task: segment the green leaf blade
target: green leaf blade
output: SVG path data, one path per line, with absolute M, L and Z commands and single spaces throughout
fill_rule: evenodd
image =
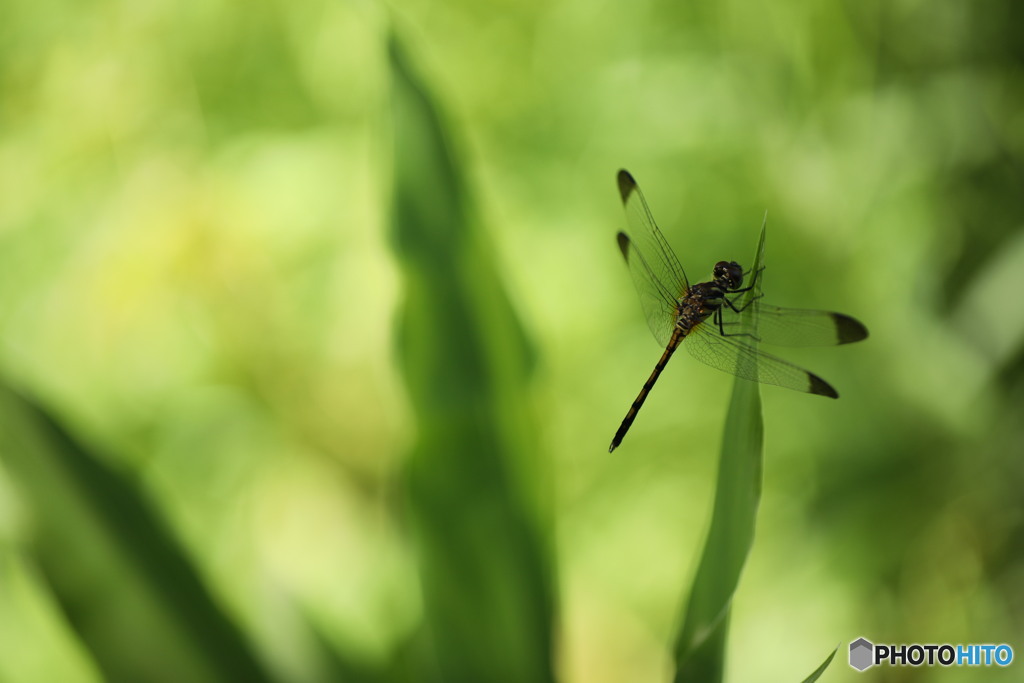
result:
M 34 527 L 32 554 L 53 592 L 53 596 L 108 681 L 167 681 L 274 680 L 237 624 L 218 604 L 197 568 L 143 489 L 83 443 L 54 411 L 29 398 L 0 385 L 0 457 L 16 479 L 32 515 Z M 129 647 L 122 639 L 128 627 L 132 636 Z
M 526 408 L 525 381 L 532 365 L 532 352 L 498 275 L 499 269 L 488 249 L 485 235 L 466 207 L 466 184 L 454 156 L 436 102 L 395 39 L 391 48 L 395 126 L 392 236 L 405 287 L 399 318 L 397 350 L 418 433 L 404 471 L 404 481 L 417 550 L 431 660 L 423 672 L 434 670 L 433 679 L 448 681 L 544 682 L 553 680 L 553 584 L 545 528 L 533 488 L 538 477 L 532 474 L 525 457 L 535 428 Z
M 675 645 L 676 681 L 719 681 L 723 679 L 726 636 L 730 604 L 754 538 L 755 521 L 761 493 L 763 462 L 763 420 L 759 384 L 736 377 L 725 423 L 711 523 Z M 758 270 L 763 264 L 765 228 L 763 224 L 753 266 Z M 755 296 L 753 289 L 747 296 Z

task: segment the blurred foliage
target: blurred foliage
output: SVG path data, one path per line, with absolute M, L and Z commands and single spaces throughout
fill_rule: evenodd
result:
M 25 483 L 21 490 L 35 514 L 34 555 L 58 603 L 109 681 L 167 681 L 270 680 L 231 623 L 215 605 L 200 580 L 136 486 L 79 446 L 45 410 L 8 391 L 3 397 L 3 451 L 9 455 L 5 461 L 18 481 Z M 123 641 L 127 626 L 134 635 L 129 648 Z
M 730 609 L 726 680 L 795 680 L 840 641 L 840 654 L 821 680 L 874 680 L 845 667 L 844 644 L 859 636 L 886 642 L 1020 642 L 1024 633 L 1024 314 L 1014 295 L 1024 283 L 1024 68 L 1020 4 L 1010 1 L 772 3 L 408 2 L 303 3 L 8 3 L 0 29 L 0 368 L 6 390 L 0 403 L 0 681 L 86 681 L 148 678 L 395 681 L 472 674 L 491 656 L 506 674 L 574 681 L 668 680 L 675 622 L 707 528 L 730 379 L 684 357 L 673 360 L 620 451 L 604 453 L 622 411 L 658 358 L 613 239 L 623 220 L 613 180 L 618 167 L 635 171 L 666 235 L 694 279 L 718 260 L 747 255 L 766 208 L 773 228 L 766 260 L 766 298 L 780 305 L 840 310 L 862 319 L 873 334 L 863 345 L 784 354 L 824 376 L 843 396 L 836 402 L 765 387 L 764 482 L 756 538 Z M 921 668 L 884 671 L 887 681 L 946 680 L 945 671 Z M 987 682 L 998 672 L 959 669 L 955 680 Z M 404 62 L 388 46 L 396 29 Z
M 417 436 L 406 467 L 410 519 L 416 530 L 423 597 L 437 672 L 421 671 L 427 681 L 551 681 L 552 675 L 553 582 L 547 567 L 550 552 L 542 531 L 540 510 L 529 511 L 531 473 L 517 473 L 516 444 L 527 444 L 535 450 L 534 428 L 524 409 L 530 354 L 479 231 L 463 203 L 464 182 L 452 156 L 438 112 L 397 42 L 391 44 L 395 122 L 394 236 L 403 271 L 406 296 L 399 316 L 398 351 L 416 418 Z

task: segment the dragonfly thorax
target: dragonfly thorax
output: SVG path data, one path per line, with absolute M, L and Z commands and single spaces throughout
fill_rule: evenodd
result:
M 724 261 L 720 261 L 714 265 L 713 275 L 714 283 L 727 291 L 735 290 L 739 288 L 743 280 L 743 274 L 742 267 L 735 261 L 728 262 Z
M 739 289 L 743 279 L 742 267 L 736 262 L 719 261 L 714 267 L 712 280 L 696 284 L 690 287 L 677 299 L 675 312 L 676 326 L 685 337 L 693 328 L 711 316 L 726 303 L 728 294 Z

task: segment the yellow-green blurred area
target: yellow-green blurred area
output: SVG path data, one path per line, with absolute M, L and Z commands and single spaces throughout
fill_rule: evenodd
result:
M 614 239 L 625 223 L 614 179 L 620 167 L 632 171 L 693 283 L 721 259 L 749 262 L 767 209 L 766 300 L 778 305 L 843 311 L 865 322 L 871 338 L 851 347 L 779 351 L 837 386 L 839 401 L 765 387 L 765 473 L 757 538 L 732 606 L 727 681 L 800 681 L 838 644 L 841 650 L 822 680 L 1014 681 L 1021 670 L 908 668 L 856 673 L 846 665 L 846 645 L 861 635 L 877 643 L 1009 643 L 1024 657 L 1024 56 L 1020 2 L 583 2 L 332 2 L 8 2 L 0 22 L 0 472 L 0 681 L 177 680 L 235 680 L 326 681 L 473 680 L 452 672 L 461 646 L 435 611 L 480 633 L 531 633 L 547 622 L 551 652 L 498 636 L 494 651 L 530 652 L 563 682 L 669 681 L 673 636 L 707 526 L 731 378 L 677 353 L 618 451 L 606 445 L 659 356 Z M 417 219 L 437 206 L 463 222 L 416 240 Z M 399 108 L 416 87 L 444 135 Z M 477 591 L 503 608 L 473 613 L 460 599 Z M 441 140 L 457 182 L 432 172 Z M 474 566 L 473 580 L 447 580 L 449 567 Z M 433 364 L 447 349 L 465 364 Z

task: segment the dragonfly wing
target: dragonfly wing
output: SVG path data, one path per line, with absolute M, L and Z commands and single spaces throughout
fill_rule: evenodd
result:
M 617 177 L 620 194 L 628 220 L 628 233 L 618 233 L 618 245 L 628 265 L 650 327 L 656 338 L 663 345 L 668 343 L 675 322 L 677 299 L 690 288 L 683 269 L 655 222 L 644 197 L 633 177 L 626 170 L 620 170 Z
M 793 347 L 838 345 L 864 340 L 868 335 L 866 328 L 854 318 L 838 313 L 805 309 L 787 308 L 763 304 L 758 299 L 749 304 L 752 308 L 749 315 L 745 311 L 739 315 L 727 307 L 722 308 L 723 328 L 726 334 L 752 335 L 764 343 Z
M 684 271 L 674 253 L 655 222 L 642 192 L 632 175 L 627 170 L 620 170 L 617 177 L 620 194 L 627 216 L 630 229 L 629 234 L 645 257 L 669 285 L 689 289 L 689 284 Z
M 625 233 L 619 232 L 618 237 L 619 247 L 627 263 L 650 329 L 660 344 L 667 345 L 671 336 L 675 323 L 676 307 L 675 299 L 661 284 L 640 251 Z
M 851 343 L 865 339 L 869 335 L 864 325 L 852 317 L 832 312 L 804 309 L 786 308 L 762 304 L 758 306 L 757 315 L 759 322 L 759 335 L 762 341 L 766 343 L 789 346 L 825 346 Z
M 838 398 L 838 394 L 832 386 L 818 376 L 784 360 L 760 351 L 743 336 L 722 336 L 711 319 L 693 328 L 682 343 L 694 358 L 712 367 L 748 380 L 779 386 L 803 392 Z

